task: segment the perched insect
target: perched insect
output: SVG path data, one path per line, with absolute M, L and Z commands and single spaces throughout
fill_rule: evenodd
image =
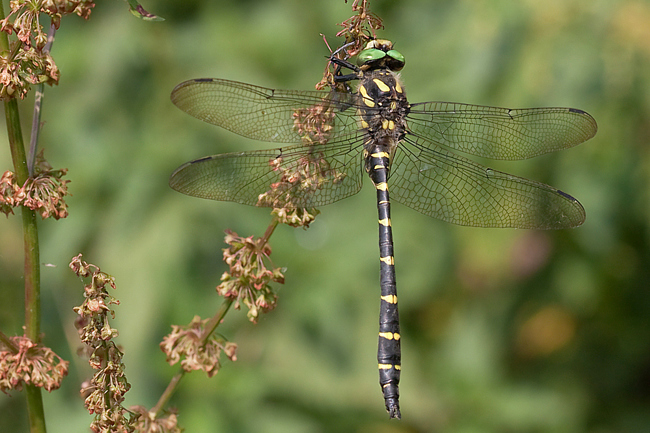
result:
M 393 199 L 424 214 L 452 223 L 469 226 L 538 229 L 559 229 L 577 227 L 585 221 L 585 210 L 575 198 L 553 187 L 484 167 L 453 151 L 494 159 L 519 160 L 571 147 L 592 138 L 597 130 L 596 122 L 587 112 L 571 108 L 510 109 L 445 102 L 409 103 L 397 73 L 405 64 L 404 58 L 387 40 L 372 40 L 357 57 L 358 65 L 332 57 L 339 70 L 335 80 L 342 83 L 359 80 L 357 92 L 275 90 L 223 79 L 195 79 L 179 84 L 172 92 L 172 102 L 192 116 L 252 139 L 295 144 L 278 149 L 240 152 L 205 157 L 182 165 L 170 177 L 170 187 L 187 195 L 215 200 L 225 200 L 256 206 L 297 209 L 323 206 L 353 195 L 361 189 L 364 170 L 378 191 L 381 302 L 378 353 L 380 382 L 390 418 L 400 418 L 398 383 L 400 376 L 401 349 L 390 212 L 389 190 Z M 340 68 L 348 68 L 351 74 L 341 75 Z

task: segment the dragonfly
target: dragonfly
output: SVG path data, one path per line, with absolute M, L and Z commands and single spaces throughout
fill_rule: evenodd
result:
M 398 73 L 405 65 L 404 57 L 389 40 L 374 39 L 357 56 L 357 65 L 333 55 L 329 58 L 337 67 L 335 81 L 343 86 L 334 86 L 331 91 L 279 90 L 223 79 L 207 78 L 185 81 L 174 88 L 170 98 L 177 107 L 196 118 L 254 140 L 289 144 L 284 147 L 266 150 L 245 151 L 208 156 L 183 164 L 170 177 L 170 186 L 181 193 L 200 198 L 276 208 L 309 209 L 327 205 L 358 193 L 367 174 L 377 192 L 381 288 L 378 347 L 378 363 L 380 384 L 389 418 L 400 418 L 399 383 L 401 368 L 401 345 L 390 210 L 390 198 L 426 215 L 451 223 L 466 226 L 532 229 L 565 229 L 579 226 L 585 221 L 585 209 L 574 197 L 552 186 L 495 170 L 474 162 L 461 154 L 473 155 L 497 160 L 520 160 L 572 147 L 593 137 L 597 131 L 596 120 L 585 111 L 561 107 L 513 109 L 448 102 L 409 103 Z M 359 82 L 355 90 L 350 90 L 353 80 Z

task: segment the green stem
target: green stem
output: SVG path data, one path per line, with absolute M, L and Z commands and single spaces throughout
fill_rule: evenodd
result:
M 159 414 L 166 405 L 171 398 L 185 373 L 185 370 L 181 367 L 178 373 L 173 377 L 157 403 L 150 411 L 157 418 Z
M 7 128 L 8 136 L 17 183 L 21 186 L 23 186 L 29 176 L 27 168 L 26 159 L 18 110 L 17 100 L 11 99 L 4 102 Z
M 259 245 L 262 246 L 266 244 L 270 238 L 273 233 L 279 222 L 277 218 L 273 218 L 266 231 L 262 238 L 259 241 Z
M 25 335 L 35 342 L 39 342 L 40 328 L 40 267 L 38 234 L 36 216 L 35 211 L 22 206 L 22 213 L 25 257 L 24 266 L 25 294 Z M 17 102 L 14 98 L 4 102 L 7 130 L 14 168 L 19 185 L 23 186 L 29 177 Z M 25 388 L 28 408 L 31 433 L 45 433 L 46 431 L 41 389 L 28 384 Z M 9 46 L 6 32 L 0 32 L 0 51 L 7 51 Z M 4 18 L 4 10 L 0 1 L 0 19 Z
M 24 266 L 25 282 L 25 335 L 33 341 L 40 342 L 41 309 L 40 296 L 40 258 L 38 232 L 36 214 L 33 210 L 23 207 L 22 210 L 24 238 L 24 242 L 25 262 Z
M 30 429 L 30 433 L 46 433 L 45 417 L 42 400 L 41 389 L 40 387 L 36 387 L 32 385 L 27 385 L 25 389 L 28 405 Z
M 25 335 L 35 342 L 39 342 L 40 336 L 40 267 L 38 231 L 35 211 L 23 206 L 22 212 L 24 243 L 24 270 L 25 292 Z M 25 153 L 16 99 L 5 101 L 5 109 L 8 135 L 17 181 L 23 186 L 28 176 Z M 43 405 L 40 388 L 29 385 L 25 387 L 30 421 L 30 428 L 32 433 L 46 433 Z
M 216 329 L 222 321 L 229 309 L 233 302 L 233 299 L 227 297 L 223 302 L 220 308 L 217 312 L 206 325 L 201 340 L 201 344 L 205 345 L 209 337 Z
M 25 335 L 35 342 L 39 342 L 40 326 L 40 267 L 38 235 L 36 213 L 23 205 L 22 210 L 25 260 L 24 264 L 25 286 Z M 17 104 L 15 98 L 5 102 L 5 108 L 8 136 L 18 185 L 24 185 L 28 177 L 28 173 Z

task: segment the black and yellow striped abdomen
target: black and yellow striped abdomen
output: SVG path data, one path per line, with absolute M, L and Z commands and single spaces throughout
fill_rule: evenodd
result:
M 388 412 L 392 418 L 400 418 L 399 404 L 398 400 L 399 396 L 398 384 L 400 379 L 401 363 L 401 355 L 399 319 L 396 285 L 389 194 L 387 183 L 390 155 L 377 146 L 368 155 L 367 160 L 372 168 L 369 173 L 377 191 L 379 226 L 380 272 L 381 300 L 379 326 L 378 351 L 377 355 L 380 383 Z
M 398 383 L 399 384 L 401 368 L 401 342 L 395 273 L 388 181 L 390 170 L 391 158 L 400 142 L 404 138 L 406 125 L 404 118 L 408 112 L 409 106 L 397 75 L 387 70 L 377 70 L 364 75 L 359 87 L 359 114 L 361 126 L 365 132 L 364 151 L 365 167 L 377 191 L 377 200 L 379 225 L 380 275 L 381 298 L 378 345 L 378 362 L 380 382 L 387 409 L 391 418 L 400 418 Z

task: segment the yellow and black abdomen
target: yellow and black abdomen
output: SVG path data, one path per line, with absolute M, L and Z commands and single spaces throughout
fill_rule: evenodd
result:
M 396 74 L 386 70 L 376 70 L 366 74 L 362 80 L 358 90 L 360 101 L 358 106 L 361 127 L 365 130 L 364 151 L 365 167 L 376 189 L 379 223 L 380 272 L 381 300 L 379 326 L 378 351 L 377 355 L 380 381 L 386 406 L 391 418 L 400 418 L 398 383 L 399 385 L 401 366 L 401 355 L 399 318 L 396 287 L 388 182 L 391 160 L 400 141 L 404 138 L 406 125 L 404 118 L 408 113 L 408 102 Z

